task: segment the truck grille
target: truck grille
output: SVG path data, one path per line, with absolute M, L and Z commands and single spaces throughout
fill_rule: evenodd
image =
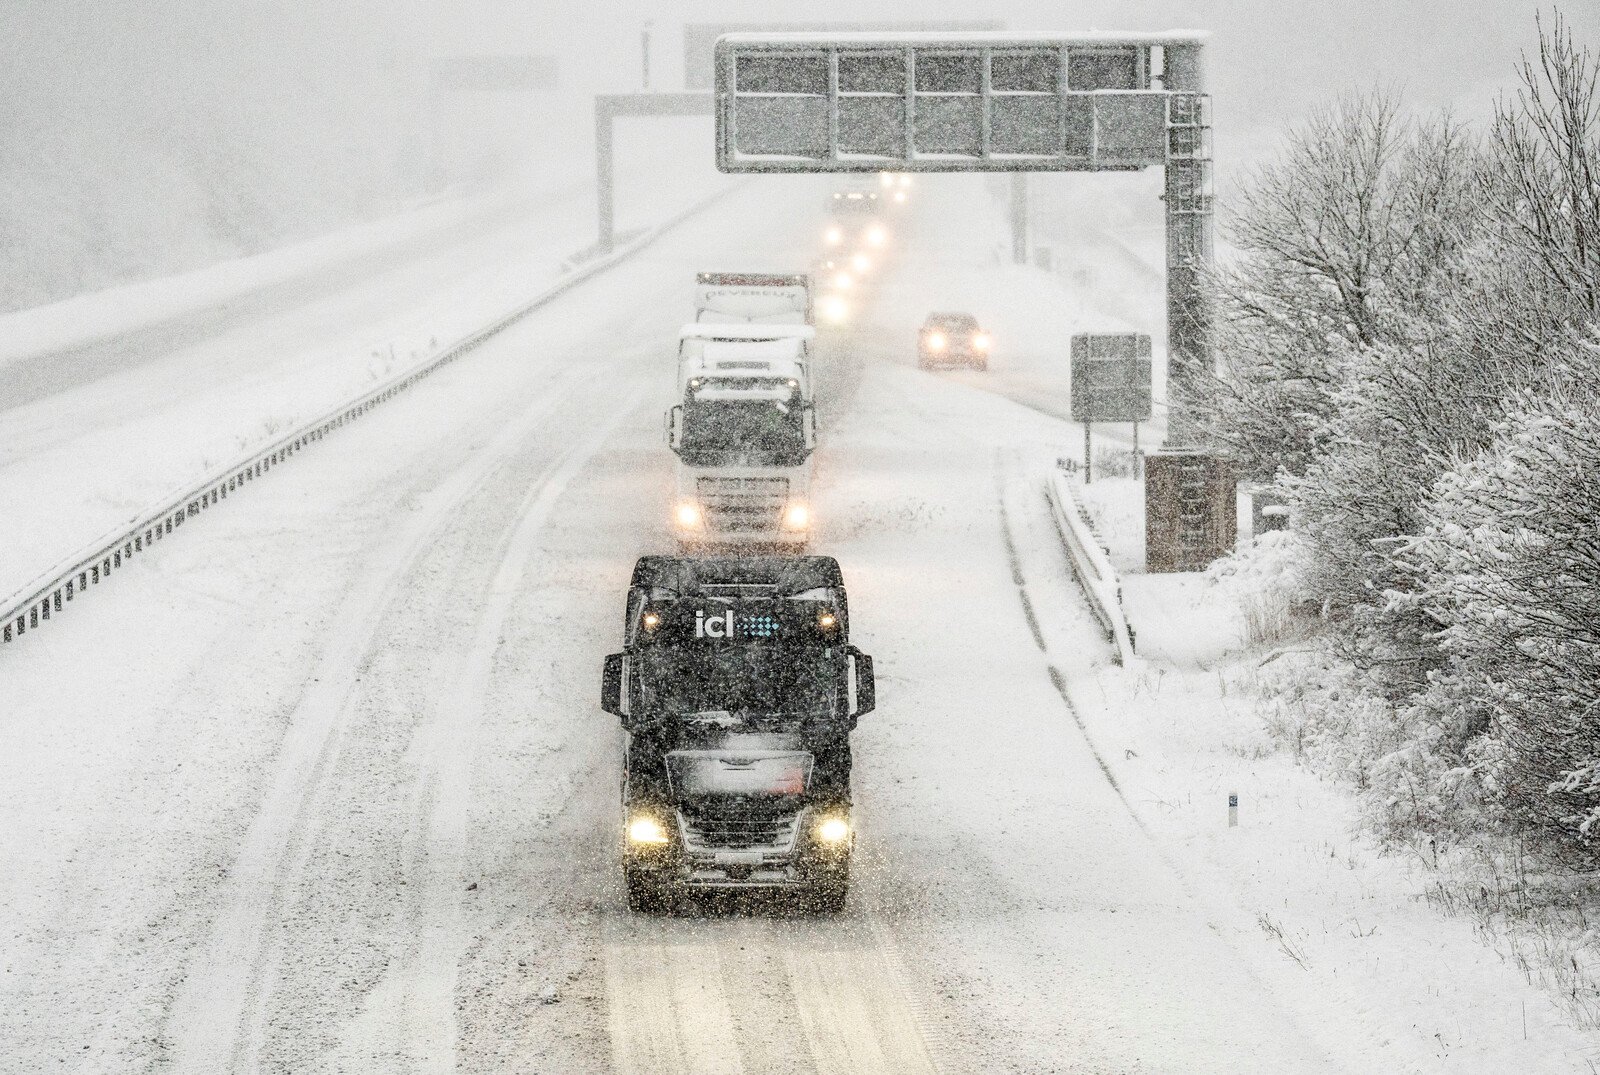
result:
M 777 530 L 788 497 L 789 483 L 787 478 L 733 478 L 701 477 L 697 480 L 697 493 L 711 529 L 732 532 L 756 532 Z
M 689 854 L 713 854 L 719 851 L 748 851 L 779 855 L 791 854 L 795 845 L 799 819 L 798 814 L 766 819 L 748 819 L 696 818 L 680 815 L 680 823 L 685 849 Z

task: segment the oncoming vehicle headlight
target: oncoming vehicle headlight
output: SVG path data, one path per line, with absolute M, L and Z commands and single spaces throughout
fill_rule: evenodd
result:
M 675 510 L 675 518 L 679 526 L 687 528 L 697 527 L 702 524 L 703 515 L 699 506 L 689 502 L 683 502 L 678 504 Z
M 974 348 L 979 351 L 986 351 L 990 348 L 991 340 L 988 335 L 980 332 L 974 335 L 972 339 L 972 343 Z
M 867 242 L 874 246 L 881 246 L 888 240 L 888 234 L 886 229 L 880 224 L 874 224 L 867 230 L 866 235 Z
M 852 258 L 852 267 L 859 273 L 866 273 L 871 267 L 871 263 L 869 258 L 863 253 L 857 253 Z
M 846 819 L 836 816 L 832 816 L 822 819 L 816 826 L 816 835 L 820 841 L 830 844 L 839 844 L 845 842 L 851 834 L 851 828 L 849 823 Z
M 947 341 L 945 335 L 941 332 L 935 331 L 928 334 L 926 340 L 928 348 L 935 351 L 942 350 L 945 346 Z
M 831 323 L 837 324 L 842 323 L 847 319 L 849 312 L 848 304 L 842 297 L 835 295 L 829 295 L 823 299 L 821 305 L 823 317 Z
M 826 229 L 824 237 L 827 244 L 836 245 L 843 241 L 843 234 L 842 229 L 837 226 L 831 226 Z
M 807 504 L 798 502 L 789 504 L 785 512 L 783 522 L 786 529 L 805 529 L 809 523 L 809 510 Z
M 627 831 L 629 841 L 638 844 L 660 845 L 670 842 L 670 836 L 662 823 L 655 818 L 645 815 L 637 815 L 630 820 Z
M 896 203 L 904 203 L 907 199 L 906 192 L 903 190 L 898 190 L 894 192 L 893 199 Z
M 852 278 L 848 273 L 840 272 L 834 277 L 834 285 L 841 290 L 845 290 L 851 287 L 853 282 Z

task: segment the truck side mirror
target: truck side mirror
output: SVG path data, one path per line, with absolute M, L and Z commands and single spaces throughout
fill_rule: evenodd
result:
M 853 723 L 855 719 L 875 709 L 875 679 L 872 658 L 851 645 L 848 652 L 855 666 L 856 692 L 856 703 L 850 715 Z
M 668 446 L 675 453 L 679 453 L 681 449 L 682 419 L 683 408 L 681 404 L 672 407 L 666 414 L 665 421 Z
M 625 724 L 627 717 L 623 705 L 623 687 L 625 680 L 625 654 L 618 653 L 605 656 L 603 669 L 601 706 L 604 711 L 622 718 Z

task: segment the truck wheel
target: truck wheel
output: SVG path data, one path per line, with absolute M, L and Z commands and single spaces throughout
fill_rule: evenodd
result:
M 667 895 L 662 886 L 655 881 L 630 870 L 624 870 L 629 910 L 635 913 L 655 915 L 662 913 L 667 907 Z

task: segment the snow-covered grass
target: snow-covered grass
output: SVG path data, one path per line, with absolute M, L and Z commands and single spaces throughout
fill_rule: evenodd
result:
M 1289 532 L 1265 533 L 1247 554 L 1222 561 L 1207 574 L 1143 574 L 1142 486 L 1130 480 L 1097 481 L 1078 490 L 1123 574 L 1124 598 L 1143 662 L 1132 669 L 1105 668 L 1078 690 L 1092 727 L 1145 822 L 1172 840 L 1227 901 L 1254 914 L 1257 926 L 1301 973 L 1297 989 L 1346 991 L 1362 969 L 1381 985 L 1364 1003 L 1420 1052 L 1434 1051 L 1443 1070 L 1508 1071 L 1514 1043 L 1546 1034 L 1559 1024 L 1600 1030 L 1600 933 L 1593 880 L 1540 874 L 1510 845 L 1450 845 L 1442 833 L 1401 841 L 1384 838 L 1371 815 L 1368 768 L 1380 749 L 1364 740 L 1394 734 L 1392 715 L 1341 677 L 1348 670 L 1325 649 L 1313 615 L 1291 601 L 1300 554 Z M 1491 1000 L 1508 965 L 1534 989 Z M 1238 796 L 1238 828 L 1228 826 L 1228 797 Z

